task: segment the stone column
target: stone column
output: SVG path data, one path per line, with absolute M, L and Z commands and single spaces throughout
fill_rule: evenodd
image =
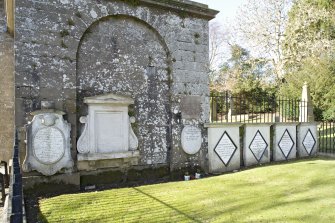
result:
M 5 9 L 4 0 L 0 0 L 0 96 L 1 94 L 0 101 L 0 160 L 3 160 L 7 162 L 11 158 L 13 149 L 14 125 L 14 49 L 14 44 L 12 36 L 7 33 L 6 22 L 6 16 Z
M 313 122 L 314 120 L 313 106 L 309 91 L 308 84 L 305 82 L 303 87 L 301 100 L 300 104 L 299 122 Z

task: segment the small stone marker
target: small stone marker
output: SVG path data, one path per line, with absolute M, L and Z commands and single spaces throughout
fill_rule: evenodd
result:
M 304 147 L 308 154 L 308 155 L 312 155 L 311 154 L 316 143 L 316 141 L 310 129 L 308 129 L 308 130 L 302 144 L 303 144 Z
M 214 149 L 214 151 L 218 156 L 225 166 L 229 166 L 228 165 L 230 161 L 237 149 L 237 147 L 232 140 L 226 131 L 225 131 Z
M 34 117 L 31 123 L 27 124 L 27 150 L 25 159 L 23 163 L 23 171 L 28 172 L 35 170 L 47 176 L 53 175 L 62 169 L 71 169 L 73 166 L 73 162 L 70 150 L 70 134 L 71 128 L 70 124 L 63 119 L 64 113 L 47 108 L 34 112 Z
M 287 129 L 286 129 L 279 142 L 278 145 L 281 151 L 285 157 L 287 159 L 294 145 L 294 142 L 292 138 Z
M 202 142 L 201 130 L 197 127 L 193 126 L 185 126 L 181 134 L 181 141 L 183 150 L 188 154 L 193 155 L 195 154 L 200 150 Z
M 181 108 L 182 118 L 185 119 L 199 119 L 201 112 L 201 97 L 199 96 L 184 96 L 181 101 Z
M 259 130 L 258 130 L 255 135 L 249 146 L 249 148 L 256 159 L 259 163 L 262 158 L 266 149 L 267 149 L 268 145 L 262 135 Z

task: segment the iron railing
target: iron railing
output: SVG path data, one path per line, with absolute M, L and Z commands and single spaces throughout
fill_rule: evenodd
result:
M 318 128 L 319 138 L 318 143 L 319 141 L 319 152 L 327 154 L 335 154 L 335 122 L 323 122 L 319 124 Z
M 7 222 L 14 223 L 22 223 L 23 221 L 23 198 L 22 175 L 20 165 L 19 155 L 18 136 L 16 131 L 15 136 L 15 144 L 13 150 L 12 169 L 11 167 L 10 177 L 9 190 L 8 195 L 7 214 L 6 218 Z
M 236 122 L 247 123 L 263 123 L 286 122 L 307 122 L 311 111 L 308 106 L 308 102 L 295 99 L 281 98 L 277 98 L 273 96 L 266 95 L 262 96 L 254 96 L 232 95 L 227 92 L 222 93 L 212 93 L 210 97 L 210 108 L 211 112 L 210 119 L 211 123 L 232 123 Z

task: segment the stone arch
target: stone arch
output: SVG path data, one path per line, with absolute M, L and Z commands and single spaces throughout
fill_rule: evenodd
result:
M 141 164 L 160 164 L 168 162 L 168 152 L 170 147 L 171 137 L 170 129 L 171 115 L 170 87 L 171 77 L 171 58 L 167 45 L 157 30 L 144 21 L 132 16 L 124 15 L 112 15 L 101 18 L 90 25 L 81 38 L 77 49 L 76 80 L 77 110 L 79 115 L 87 115 L 86 107 L 83 103 L 83 98 L 107 93 L 111 93 L 132 96 L 135 100 L 135 105 L 130 115 L 135 115 L 136 120 L 135 131 L 139 139 L 139 146 L 141 157 Z

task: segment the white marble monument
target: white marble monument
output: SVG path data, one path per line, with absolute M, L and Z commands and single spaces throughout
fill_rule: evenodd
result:
M 313 106 L 311 98 L 310 93 L 307 82 L 305 82 L 303 86 L 302 94 L 301 99 L 299 113 L 299 122 L 314 122 L 314 119 Z
M 73 162 L 70 149 L 70 137 L 71 125 L 62 118 L 65 113 L 48 108 L 48 105 L 53 104 L 49 102 L 42 102 L 42 110 L 33 112 L 34 117 L 32 121 L 26 126 L 27 130 L 26 140 L 27 144 L 26 156 L 22 166 L 23 171 L 28 172 L 35 170 L 47 176 L 53 175 L 62 169 L 66 170 L 66 172 L 72 171 Z
M 93 161 L 96 160 L 104 160 L 137 157 L 139 156 L 139 151 L 137 151 L 138 144 L 138 140 L 131 127 L 131 121 L 135 121 L 133 117 L 129 118 L 128 113 L 128 106 L 134 103 L 133 98 L 112 94 L 107 94 L 98 96 L 85 98 L 84 101 L 88 106 L 88 115 L 80 118 L 81 123 L 86 124 L 77 144 L 78 156 L 78 161 L 89 160 Z
M 198 153 L 201 148 L 202 142 L 202 138 L 201 131 L 198 127 L 189 125 L 188 125 L 184 127 L 181 134 L 181 142 L 184 152 L 190 155 L 194 155 L 194 154 Z

